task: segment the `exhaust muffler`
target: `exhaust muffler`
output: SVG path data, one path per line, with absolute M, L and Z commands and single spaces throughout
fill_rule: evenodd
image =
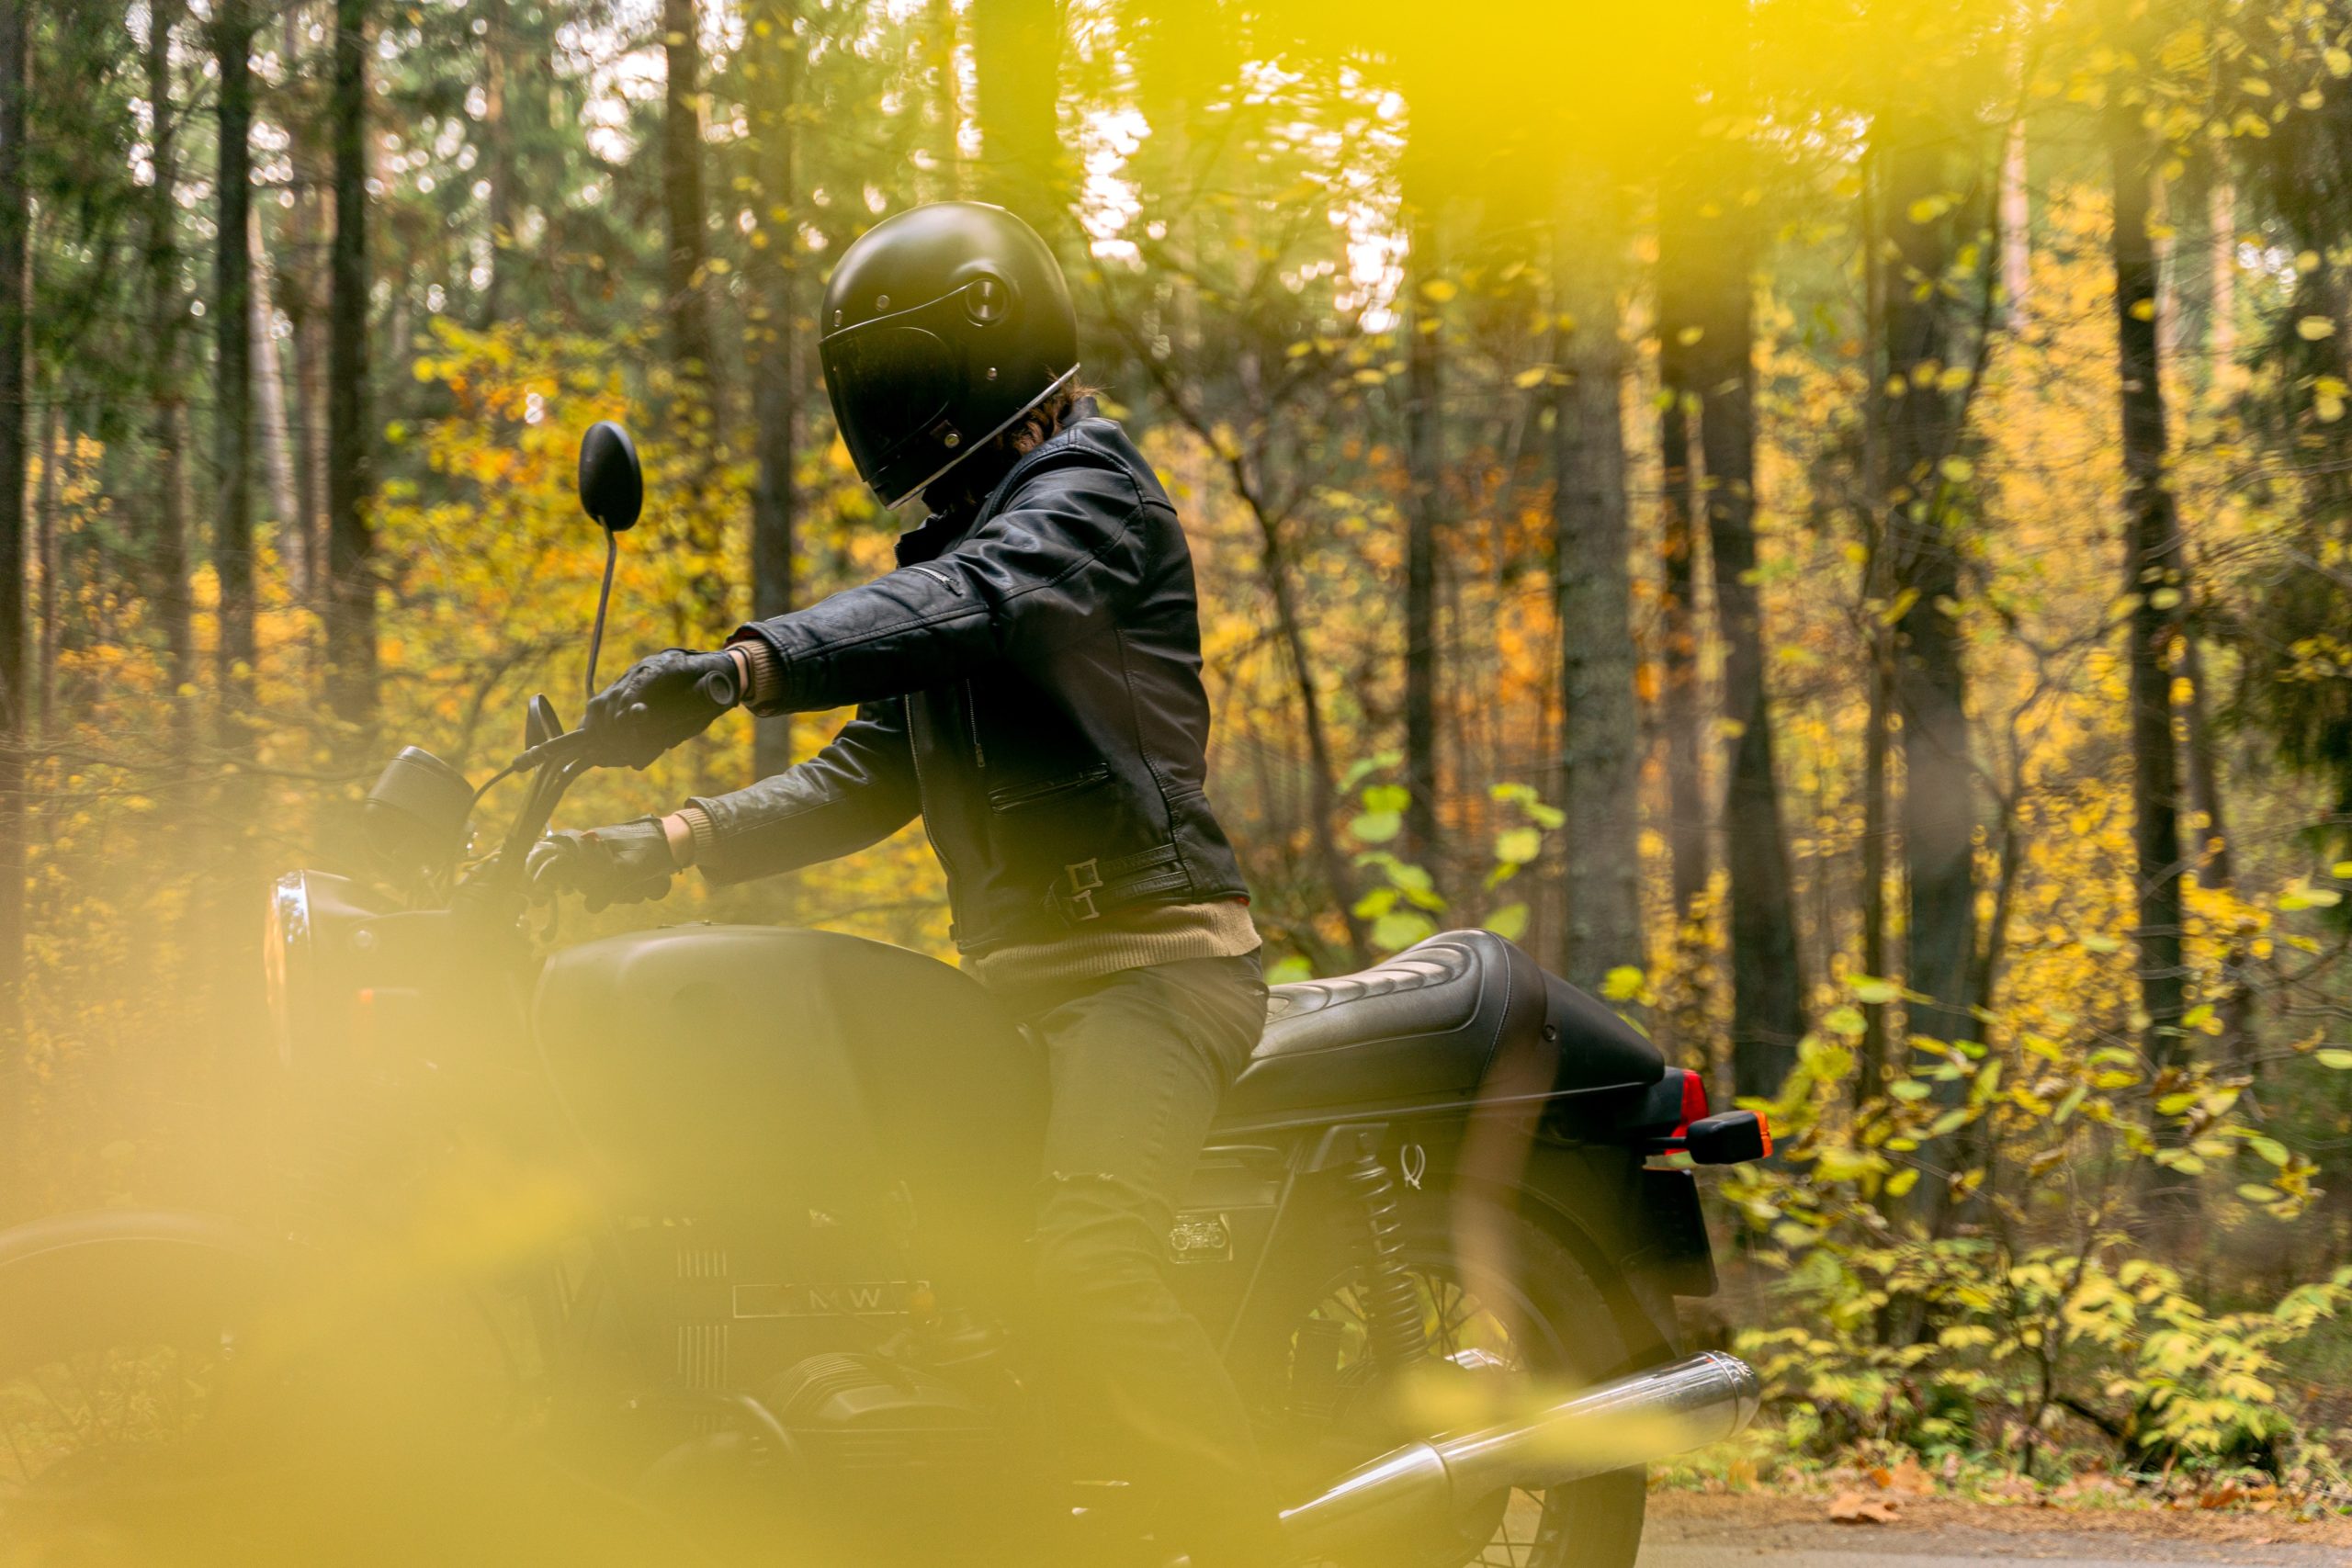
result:
M 1635 1373 L 1585 1391 L 1529 1418 L 1400 1447 L 1356 1470 L 1319 1495 L 1282 1516 L 1295 1541 L 1306 1548 L 1326 1548 L 1353 1540 L 1414 1530 L 1512 1487 L 1547 1487 L 1647 1463 L 1732 1437 L 1745 1428 L 1760 1404 L 1760 1386 L 1753 1370 L 1736 1357 L 1710 1350 L 1672 1365 Z

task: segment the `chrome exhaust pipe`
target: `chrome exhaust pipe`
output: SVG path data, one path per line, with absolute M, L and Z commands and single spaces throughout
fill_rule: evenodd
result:
M 1317 1549 L 1426 1527 L 1509 1487 L 1548 1487 L 1640 1465 L 1730 1438 L 1744 1429 L 1760 1404 L 1760 1387 L 1754 1371 L 1736 1357 L 1710 1350 L 1675 1364 L 1633 1374 L 1583 1392 L 1525 1420 L 1502 1423 L 1472 1433 L 1405 1445 L 1363 1466 L 1313 1499 L 1282 1515 L 1295 1542 Z

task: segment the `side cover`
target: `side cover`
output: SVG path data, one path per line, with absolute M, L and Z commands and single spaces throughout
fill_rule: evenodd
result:
M 1370 969 L 1352 975 L 1272 987 L 1264 1037 L 1227 1098 L 1223 1122 L 1227 1130 L 1323 1115 L 1447 1106 L 1481 1099 L 1590 1094 L 1654 1084 L 1666 1070 L 1657 1048 L 1603 1004 L 1544 971 L 1525 952 L 1492 931 L 1456 931 L 1431 937 Z
M 634 1211 L 647 1216 L 776 1213 L 918 1221 L 927 1232 L 1026 1208 L 1043 1138 L 1046 1087 L 1040 1054 L 980 987 L 949 966 L 906 950 L 837 933 L 759 927 L 695 925 L 612 936 L 555 954 L 542 975 L 535 1011 L 541 1053 L 567 1111 Z

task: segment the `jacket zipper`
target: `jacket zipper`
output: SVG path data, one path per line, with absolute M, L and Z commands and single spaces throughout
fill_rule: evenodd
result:
M 990 794 L 989 804 L 993 810 L 1002 811 L 1024 806 L 1093 785 L 1108 779 L 1111 772 L 1106 764 L 1090 769 L 1075 777 Z
M 956 880 L 954 864 L 932 822 L 927 807 L 928 794 L 921 761 L 922 747 L 914 732 L 913 709 L 918 698 L 910 696 L 903 700 L 909 707 L 910 753 L 917 781 L 919 809 L 923 820 L 925 836 L 948 879 L 952 895 Z
M 927 566 L 916 565 L 910 569 L 945 586 L 956 596 L 961 597 L 964 590 L 961 584 L 947 575 Z
M 985 772 L 987 767 L 984 750 L 977 720 L 977 701 L 974 683 L 967 680 L 963 685 L 964 706 L 976 769 Z

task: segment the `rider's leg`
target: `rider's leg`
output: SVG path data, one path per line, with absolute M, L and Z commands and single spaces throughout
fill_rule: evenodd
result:
M 1053 1093 L 1037 1242 L 1042 1305 L 1059 1337 L 1056 1349 L 1099 1400 L 1185 1527 L 1195 1563 L 1261 1565 L 1284 1560 L 1283 1537 L 1239 1397 L 1207 1332 L 1179 1304 L 1163 1274 L 1166 1235 L 1219 1099 L 1254 1047 L 1262 1025 L 1266 996 L 1256 957 L 1194 959 L 1136 969 L 1017 999 L 1047 1044 Z

